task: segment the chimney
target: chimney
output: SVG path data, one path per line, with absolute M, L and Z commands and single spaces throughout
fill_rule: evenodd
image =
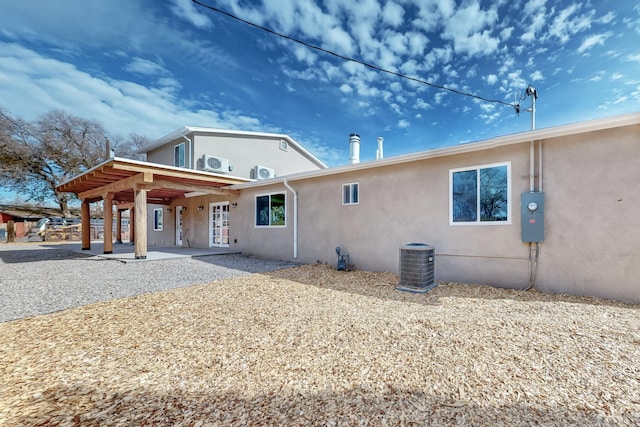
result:
M 360 138 L 358 134 L 349 134 L 350 152 L 350 163 L 355 164 L 360 163 Z
M 378 148 L 376 154 L 376 159 L 382 159 L 383 157 L 383 137 L 379 137 L 377 138 Z

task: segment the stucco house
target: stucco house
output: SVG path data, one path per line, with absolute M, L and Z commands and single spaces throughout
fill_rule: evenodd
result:
M 336 262 L 335 246 L 342 246 L 358 269 L 399 272 L 399 247 L 411 242 L 423 242 L 435 246 L 436 280 L 481 283 L 514 288 L 527 288 L 535 278 L 535 287 L 544 291 L 599 296 L 631 302 L 640 302 L 640 264 L 634 259 L 640 252 L 640 227 L 637 222 L 640 210 L 640 112 L 538 130 L 400 156 L 330 168 L 312 161 L 298 170 L 283 170 L 270 178 L 257 180 L 248 175 L 233 178 L 228 175 L 196 176 L 196 182 L 227 178 L 224 184 L 219 181 L 216 193 L 184 192 L 165 201 L 165 210 L 187 209 L 182 224 L 182 236 L 190 236 L 189 245 L 203 247 L 219 244 L 259 257 L 294 260 L 305 263 Z M 149 159 L 172 164 L 177 155 L 159 154 L 179 139 L 165 136 L 148 151 Z M 185 245 L 185 240 L 173 242 L 175 217 L 164 217 L 165 224 L 172 224 L 164 242 Z M 187 165 L 198 166 L 196 160 L 206 153 L 193 147 Z M 60 187 L 83 195 L 74 180 Z M 153 218 L 150 213 L 149 242 L 154 241 Z M 85 190 L 84 195 L 99 194 L 94 190 Z M 217 223 L 228 225 L 215 231 Z M 244 174 L 251 162 L 242 166 Z M 169 183 L 180 179 L 168 177 Z M 193 174 L 208 173 L 192 170 Z

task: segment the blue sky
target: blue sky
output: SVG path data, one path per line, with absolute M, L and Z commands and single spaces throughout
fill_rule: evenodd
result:
M 385 157 L 494 137 L 530 129 L 530 114 L 516 115 L 512 107 L 465 97 L 369 69 L 277 37 L 197 5 L 188 0 L 115 0 L 91 2 L 83 0 L 25 0 L 3 2 L 0 18 L 0 105 L 12 114 L 30 121 L 53 109 L 102 122 L 110 132 L 125 135 L 133 131 L 155 139 L 186 125 L 287 133 L 331 166 L 349 163 L 348 134 L 360 133 L 362 161 L 375 159 L 376 137 L 385 137 Z M 531 83 L 539 93 L 536 122 L 539 128 L 640 110 L 640 5 L 630 1 L 503 0 L 499 1 L 409 0 L 263 0 L 200 0 L 242 18 L 331 51 L 442 86 L 510 103 Z

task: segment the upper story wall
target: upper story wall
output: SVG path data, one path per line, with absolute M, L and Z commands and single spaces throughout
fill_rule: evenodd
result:
M 182 137 L 168 142 L 147 152 L 147 161 L 162 164 L 175 165 L 176 147 L 182 146 L 184 151 L 184 167 L 192 169 L 203 169 L 203 157 L 207 155 L 228 160 L 228 167 L 224 172 L 234 176 L 246 178 L 257 178 L 252 171 L 257 166 L 272 169 L 277 176 L 325 168 L 322 163 L 296 144 L 279 135 L 268 136 L 268 135 L 205 133 L 207 132 L 192 132 L 185 137 L 190 141 Z

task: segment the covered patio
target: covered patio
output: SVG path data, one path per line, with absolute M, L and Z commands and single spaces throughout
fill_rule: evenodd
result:
M 147 259 L 147 204 L 171 205 L 172 200 L 190 195 L 224 194 L 233 195 L 238 191 L 225 188 L 227 186 L 252 181 L 248 179 L 219 174 L 121 158 L 113 158 L 105 161 L 82 174 L 58 186 L 57 191 L 73 193 L 81 200 L 82 242 L 82 250 L 91 250 L 90 225 L 90 203 L 104 201 L 104 231 L 103 254 L 113 254 L 113 237 L 114 205 L 115 211 L 116 242 L 121 242 L 122 211 L 129 210 L 130 222 L 130 240 L 134 243 L 133 259 Z

